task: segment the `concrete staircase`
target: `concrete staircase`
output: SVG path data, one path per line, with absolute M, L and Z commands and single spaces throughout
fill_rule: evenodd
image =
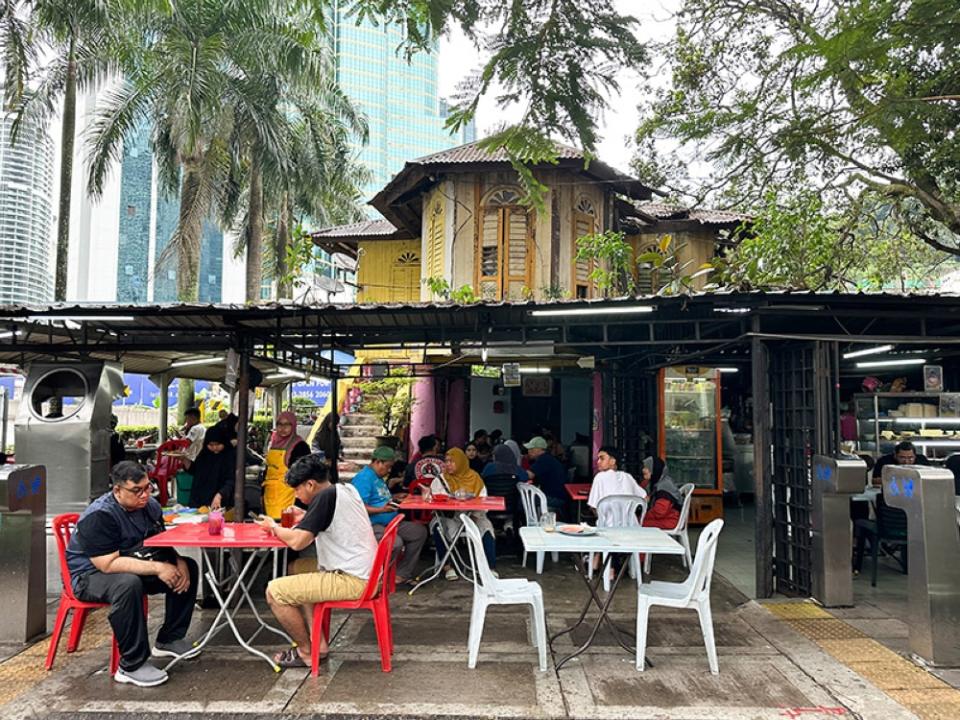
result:
M 377 444 L 377 437 L 382 436 L 382 429 L 374 415 L 359 413 L 351 413 L 343 418 L 340 429 L 343 456 L 346 462 L 355 464 L 357 468 L 352 470 L 340 469 L 339 476 L 341 482 L 347 482 L 364 466 L 369 463 L 372 452 Z

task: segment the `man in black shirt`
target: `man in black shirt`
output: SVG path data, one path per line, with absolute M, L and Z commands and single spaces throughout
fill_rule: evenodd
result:
M 896 444 L 894 453 L 881 456 L 877 461 L 874 467 L 872 476 L 875 485 L 879 485 L 882 480 L 882 471 L 884 466 L 893 464 L 900 465 L 922 465 L 926 466 L 930 464 L 927 458 L 923 455 L 917 453 L 914 445 L 910 442 L 905 441 Z
M 180 557 L 170 548 L 143 548 L 143 540 L 162 531 L 164 527 L 160 505 L 151 495 L 151 483 L 142 466 L 134 462 L 122 461 L 115 466 L 111 474 L 112 490 L 92 502 L 79 519 L 66 552 L 73 589 L 78 599 L 90 602 L 105 602 L 111 604 L 109 620 L 121 652 L 120 667 L 114 677 L 115 681 L 149 688 L 166 682 L 168 674 L 147 662 L 148 657 L 192 657 L 200 652 L 185 637 L 190 625 L 195 598 L 198 569 L 194 560 Z M 165 620 L 157 635 L 157 641 L 151 652 L 143 608 L 144 594 L 165 594 Z
M 419 439 L 418 446 L 420 454 L 416 462 L 412 462 L 407 465 L 404 476 L 403 485 L 407 489 L 414 481 L 422 478 L 427 480 L 427 485 L 442 474 L 445 460 L 441 450 L 441 441 L 437 436 L 430 434 Z

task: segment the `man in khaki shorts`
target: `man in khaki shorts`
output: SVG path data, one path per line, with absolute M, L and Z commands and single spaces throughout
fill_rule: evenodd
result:
M 294 490 L 297 500 L 308 506 L 307 512 L 295 507 L 295 527 L 282 529 L 272 518 L 262 516 L 258 523 L 297 552 L 315 541 L 317 557 L 315 565 L 309 558 L 300 558 L 291 566 L 293 574 L 273 580 L 267 585 L 266 598 L 274 615 L 296 644 L 296 648 L 290 648 L 276 654 L 273 659 L 282 667 L 309 667 L 311 655 L 311 640 L 305 614 L 315 602 L 357 599 L 362 595 L 371 572 L 377 545 L 364 505 L 355 488 L 349 484 L 332 484 L 328 477 L 328 467 L 318 455 L 308 455 L 295 463 L 287 472 L 285 482 Z M 321 661 L 326 658 L 329 648 L 321 633 L 319 653 Z

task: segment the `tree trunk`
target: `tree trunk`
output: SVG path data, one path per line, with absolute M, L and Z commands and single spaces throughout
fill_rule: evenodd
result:
M 261 296 L 263 245 L 263 193 L 262 174 L 259 160 L 255 155 L 250 168 L 247 241 L 246 290 L 246 302 L 260 302 Z
M 185 411 L 195 406 L 195 388 L 193 379 L 183 378 L 178 378 L 178 393 L 177 412 L 178 424 L 182 425 L 185 420 Z
M 61 145 L 61 161 L 56 252 L 56 260 L 54 301 L 66 301 L 69 246 L 70 217 L 72 190 L 73 161 L 76 127 L 76 106 L 77 72 L 75 38 L 71 37 L 68 52 L 67 74 L 64 92 Z
M 178 299 L 183 302 L 197 302 L 199 294 L 199 275 L 200 253 L 203 221 L 207 213 L 207 204 L 202 193 L 202 183 L 199 175 L 200 171 L 192 167 L 192 163 L 185 163 L 181 183 L 178 223 L 175 233 L 177 240 L 177 289 Z
M 288 195 L 285 191 L 282 196 L 278 219 L 276 235 L 276 259 L 278 290 L 278 299 L 292 299 L 292 283 L 286 277 L 288 272 L 287 255 L 290 242 L 290 229 L 288 205 Z

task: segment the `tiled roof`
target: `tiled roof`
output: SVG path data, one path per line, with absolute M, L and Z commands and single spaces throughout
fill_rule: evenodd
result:
M 396 232 L 396 227 L 388 221 L 383 219 L 378 219 L 324 228 L 312 233 L 312 237 L 317 238 L 369 237 L 389 236 Z
M 696 208 L 692 209 L 660 202 L 640 202 L 633 205 L 642 213 L 660 220 L 687 220 L 707 225 L 736 223 L 752 220 L 751 216 L 746 214 L 705 208 Z
M 492 152 L 482 149 L 478 141 L 445 150 L 409 161 L 409 164 L 419 165 L 469 163 L 479 163 L 488 162 L 492 163 L 509 162 L 510 159 L 504 149 L 500 148 Z M 582 150 L 555 142 L 556 149 L 559 159 L 574 160 L 584 160 L 584 154 Z

